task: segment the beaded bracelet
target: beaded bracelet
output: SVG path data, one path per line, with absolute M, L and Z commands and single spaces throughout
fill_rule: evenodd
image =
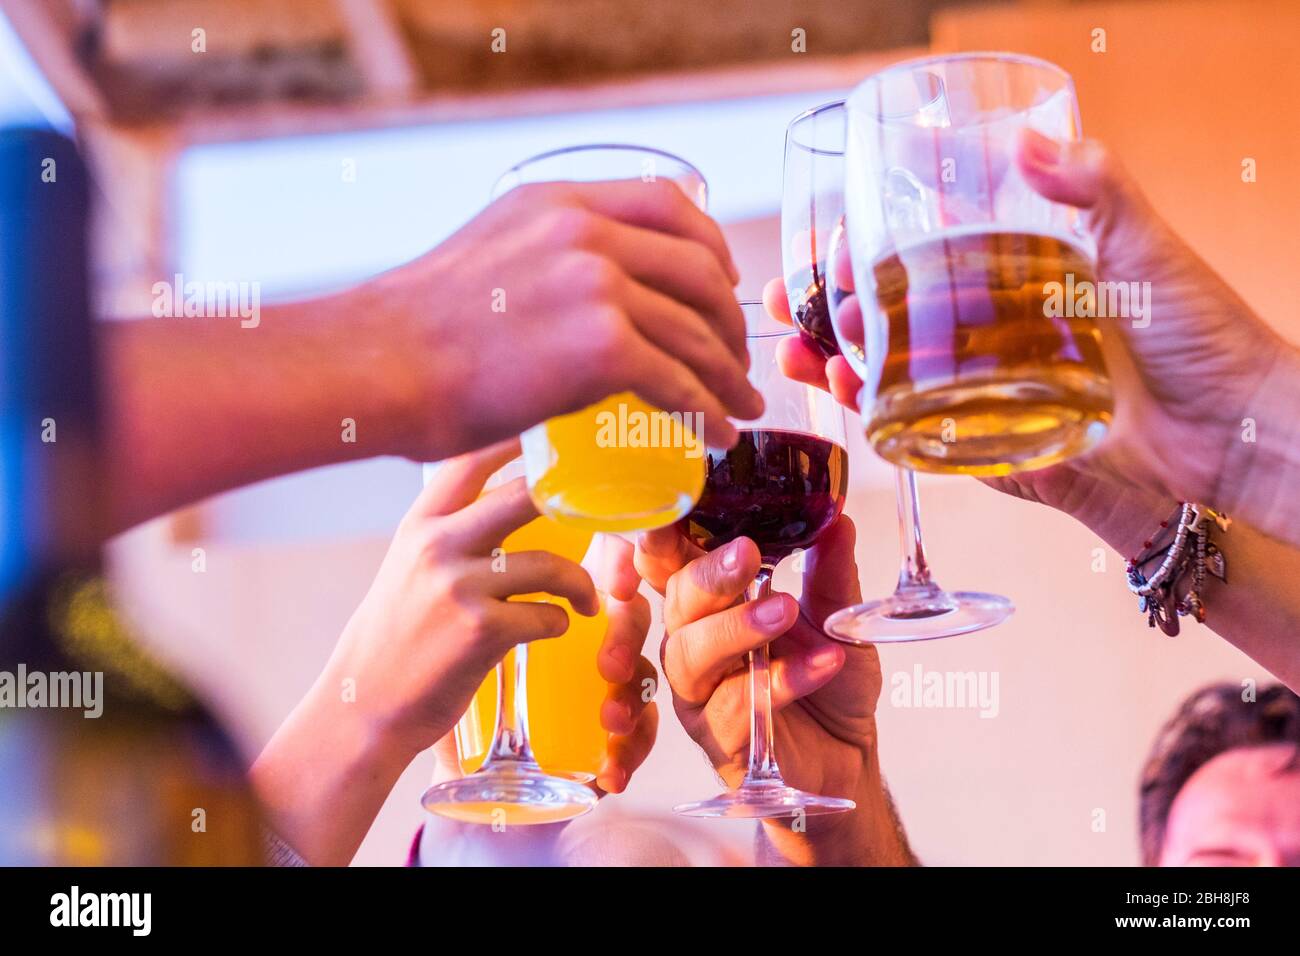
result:
M 1160 522 L 1161 531 L 1143 543 L 1143 551 L 1129 560 L 1127 567 L 1129 589 L 1139 597 L 1139 609 L 1148 616 L 1148 627 L 1159 626 L 1166 635 L 1173 636 L 1180 632 L 1179 616 L 1191 615 L 1201 624 L 1207 619 L 1202 593 L 1207 572 L 1226 583 L 1226 559 L 1221 549 L 1210 540 L 1210 528 L 1216 526 L 1225 533 L 1231 522 L 1227 516 L 1205 506 L 1189 502 L 1181 502 L 1171 519 Z M 1159 544 L 1172 524 L 1173 539 L 1167 544 Z M 1192 581 L 1180 599 L 1181 586 L 1189 573 Z M 1161 563 L 1148 577 L 1145 569 L 1159 558 Z

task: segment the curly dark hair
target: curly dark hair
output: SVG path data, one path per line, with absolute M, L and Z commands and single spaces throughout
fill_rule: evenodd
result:
M 1189 778 L 1201 767 L 1220 754 L 1233 749 L 1281 743 L 1297 745 L 1289 769 L 1300 769 L 1300 697 L 1281 684 L 1268 685 L 1249 701 L 1240 686 L 1226 683 L 1207 686 L 1188 697 L 1158 735 L 1141 773 L 1139 818 L 1143 865 L 1156 866 L 1163 845 L 1168 815 L 1174 800 Z

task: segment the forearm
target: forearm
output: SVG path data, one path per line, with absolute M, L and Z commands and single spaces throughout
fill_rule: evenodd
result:
M 911 851 L 901 822 L 879 771 L 878 762 L 874 752 L 864 761 L 864 769 L 853 797 L 857 807 L 852 812 L 802 818 L 800 825 L 786 819 L 765 821 L 759 825 L 756 836 L 756 862 L 761 866 L 915 866 L 919 864 Z
M 237 318 L 156 318 L 101 323 L 101 349 L 104 368 L 104 444 L 113 532 L 206 496 L 292 471 L 376 455 L 418 453 L 426 436 L 410 434 L 411 409 L 427 407 L 430 423 L 438 414 L 391 322 L 365 307 L 354 291 L 311 302 L 264 306 L 257 327 L 243 328 Z
M 357 705 L 343 700 L 336 683 L 323 677 L 274 735 L 249 772 L 252 783 L 274 831 L 312 865 L 342 866 L 350 862 L 402 772 L 414 756 L 391 746 L 358 714 Z
M 1278 339 L 1276 353 L 1267 373 L 1260 378 L 1252 400 L 1247 404 L 1242 421 L 1232 423 L 1218 484 L 1204 502 L 1295 548 L 1300 548 L 1300 463 L 1300 352 Z

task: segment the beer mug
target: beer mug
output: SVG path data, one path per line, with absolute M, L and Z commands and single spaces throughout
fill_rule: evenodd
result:
M 923 471 L 993 476 L 1045 467 L 1085 452 L 1104 437 L 1112 418 L 1113 400 L 1096 321 L 1095 248 L 1077 209 L 1048 200 L 1031 188 L 1014 160 L 1020 131 L 1027 127 L 1058 140 L 1080 139 L 1080 120 L 1072 79 L 1058 67 L 1035 58 L 1001 53 L 971 53 L 906 61 L 865 79 L 847 100 L 845 199 L 848 242 L 859 306 L 834 327 L 841 349 L 865 383 L 860 401 L 867 438 L 881 456 L 901 466 Z

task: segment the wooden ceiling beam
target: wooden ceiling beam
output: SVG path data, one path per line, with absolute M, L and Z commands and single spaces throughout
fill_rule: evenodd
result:
M 371 97 L 382 100 L 409 99 L 415 95 L 421 83 L 419 72 L 401 29 L 386 0 L 333 0 L 346 27 L 348 47 Z

